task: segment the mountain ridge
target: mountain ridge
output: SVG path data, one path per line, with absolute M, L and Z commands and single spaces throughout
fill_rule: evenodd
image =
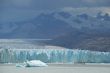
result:
M 94 9 L 89 10 L 86 8 L 81 10 L 77 8 L 76 9 L 72 8 L 69 9 L 64 9 L 56 11 L 50 12 L 44 12 L 39 14 L 33 18 L 29 20 L 25 21 L 15 22 L 4 23 L 0 23 L 0 38 L 3 39 L 53 39 L 46 42 L 42 42 L 42 43 L 50 45 L 60 46 L 70 48 L 86 48 L 92 50 L 106 51 L 110 51 L 109 48 L 110 48 L 109 44 L 110 38 L 109 40 L 110 34 L 109 35 L 110 26 L 110 14 L 106 12 L 109 12 L 109 9 L 103 9 L 104 8 L 98 10 L 98 13 L 97 11 L 97 7 L 93 12 L 96 12 L 95 16 L 94 14 L 93 16 L 91 11 L 89 14 L 87 13 Z M 95 46 L 92 46 L 90 44 L 95 44 L 94 43 L 94 42 L 96 43 Z M 104 42 L 105 42 L 105 45 L 101 44 Z M 104 48 L 102 49 L 98 49 L 102 47 Z M 76 13 L 73 11 L 77 10 Z M 90 48 L 94 48 L 95 49 L 90 49 Z M 105 12 L 104 11 L 102 10 L 105 10 Z M 88 15 L 90 14 L 92 15 Z M 87 43 L 91 43 L 89 44 Z M 85 10 L 87 11 L 84 11 Z M 36 42 L 35 43 L 36 45 Z M 109 45 L 106 45 L 107 44 Z

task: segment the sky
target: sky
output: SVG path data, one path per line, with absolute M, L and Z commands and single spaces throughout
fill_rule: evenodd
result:
M 18 7 L 22 8 L 26 8 L 41 9 L 54 9 L 66 7 L 110 7 L 110 0 L 0 0 L 0 6 L 3 7 L 16 7 L 20 8 Z
M 46 11 L 44 10 L 52 10 L 56 9 L 54 10 L 58 9 L 63 8 L 67 7 L 65 8 L 69 8 L 73 7 L 73 8 L 77 7 L 81 8 L 82 7 L 110 7 L 110 0 L 0 0 L 0 23 L 8 22 L 13 21 L 23 21 L 34 18 L 36 15 L 38 11 L 42 10 Z

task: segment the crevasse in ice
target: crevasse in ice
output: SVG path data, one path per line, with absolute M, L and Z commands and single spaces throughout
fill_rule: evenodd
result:
M 110 52 L 99 52 L 84 50 L 78 50 L 62 49 L 0 49 L 0 63 L 21 63 L 27 60 L 40 60 L 46 63 L 110 63 Z

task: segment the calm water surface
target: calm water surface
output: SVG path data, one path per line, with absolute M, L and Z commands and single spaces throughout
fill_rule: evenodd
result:
M 110 65 L 105 64 L 107 65 L 102 64 L 104 65 L 93 64 L 95 65 L 87 64 L 88 65 L 80 64 L 82 65 L 78 64 L 80 65 L 68 64 L 49 64 L 49 66 L 47 67 L 36 67 L 24 68 L 16 67 L 16 65 L 14 64 L 6 65 L 8 64 L 0 64 L 0 73 L 110 73 Z

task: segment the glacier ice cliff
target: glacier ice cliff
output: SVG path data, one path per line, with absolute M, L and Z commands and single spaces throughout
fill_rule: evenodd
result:
M 0 63 L 22 63 L 27 60 L 40 60 L 46 63 L 110 63 L 110 52 L 101 52 L 95 51 L 83 50 L 79 50 L 63 49 L 0 49 Z

